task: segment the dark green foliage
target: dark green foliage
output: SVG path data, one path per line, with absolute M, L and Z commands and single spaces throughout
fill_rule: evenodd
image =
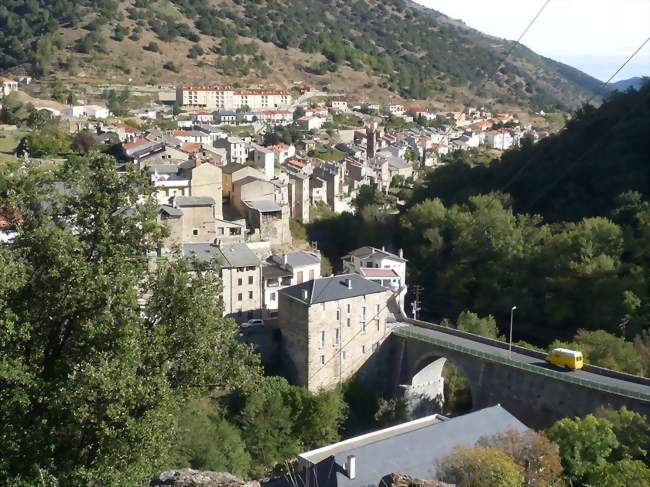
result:
M 615 208 L 618 196 L 627 191 L 637 191 L 647 200 L 650 196 L 650 167 L 647 163 L 647 138 L 650 116 L 650 83 L 646 83 L 639 92 L 617 93 L 598 109 L 587 106 L 578 111 L 563 131 L 534 145 L 525 145 L 520 150 L 509 151 L 488 167 L 471 167 L 462 160 L 451 162 L 448 166 L 430 173 L 416 195 L 412 203 L 437 196 L 447 203 L 466 201 L 468 195 L 499 191 L 510 193 L 515 211 L 542 214 L 547 221 L 576 220 L 589 216 L 607 216 Z
M 583 418 L 565 418 L 556 422 L 547 431 L 548 438 L 557 446 L 565 473 L 565 479 L 573 485 L 606 485 L 610 486 L 647 485 L 650 481 L 650 459 L 647 451 L 650 426 L 644 416 L 626 409 L 614 410 L 606 408 L 599 410 L 595 416 L 590 414 Z
M 247 477 L 265 475 L 278 464 L 292 459 L 297 453 L 338 441 L 340 430 L 347 414 L 347 406 L 340 391 L 330 390 L 314 394 L 303 388 L 289 385 L 285 379 L 278 377 L 266 377 L 256 387 L 243 390 L 217 400 L 204 398 L 189 403 L 179 418 L 180 435 L 169 462 L 169 467 L 188 467 L 228 471 Z
M 0 206 L 15 208 L 23 218 L 12 247 L 0 246 L 0 416 L 4 450 L 0 458 L 0 482 L 4 485 L 141 485 L 162 467 L 177 431 L 174 419 L 187 399 L 205 395 L 210 387 L 225 391 L 246 386 L 258 377 L 257 360 L 250 350 L 237 341 L 238 329 L 235 323 L 222 318 L 219 284 L 214 276 L 192 268 L 187 261 L 159 263 L 156 270 L 150 270 L 148 255 L 158 247 L 165 232 L 156 224 L 156 202 L 151 198 L 137 204 L 139 194 L 150 194 L 145 176 L 132 170 L 120 175 L 114 169 L 116 161 L 109 156 L 94 154 L 87 157 L 71 157 L 64 165 L 45 170 L 32 167 L 9 174 L 0 199 Z M 143 309 L 140 298 L 147 295 Z
M 372 2 L 368 0 L 341 2 L 334 0 L 293 0 L 285 2 L 249 0 L 238 1 L 238 10 L 200 0 L 172 0 L 199 32 L 222 39 L 218 50 L 224 56 L 233 59 L 258 55 L 255 41 L 239 41 L 240 36 L 271 43 L 281 49 L 296 48 L 306 53 L 320 53 L 326 60 L 304 67 L 307 71 L 318 74 L 337 71 L 343 65 L 376 76 L 377 84 L 409 98 L 424 99 L 448 86 L 482 88 L 483 96 L 498 95 L 504 103 L 515 101 L 545 108 L 575 103 L 575 96 L 595 89 L 597 81 L 568 66 L 545 59 L 520 46 L 490 84 L 481 86 L 510 45 L 508 41 L 497 41 L 439 20 L 437 12 L 425 14 L 410 2 Z M 45 35 L 57 33 L 61 25 L 76 24 L 81 17 L 91 13 L 97 14 L 86 27 L 90 35 L 97 35 L 101 27 L 118 19 L 117 2 L 89 0 L 48 2 L 41 0 L 27 3 L 9 0 L 0 15 L 0 45 L 6 46 L 0 56 L 0 69 L 22 63 L 33 63 L 37 71 L 46 72 L 48 63 L 39 61 L 35 43 Z M 129 18 L 150 29 L 164 42 L 170 42 L 181 36 L 193 42 L 199 42 L 199 36 L 186 22 L 160 13 L 147 2 L 138 1 L 127 9 Z M 91 52 L 98 43 L 86 38 L 76 47 L 82 52 Z M 119 41 L 128 34 L 118 23 L 113 37 Z M 221 69 L 225 75 L 245 75 L 226 66 Z M 533 69 L 542 69 L 546 76 L 532 76 Z M 265 76 L 268 70 L 260 65 L 258 75 Z M 40 60 L 48 58 L 44 50 L 40 50 Z
M 128 88 L 125 88 L 121 91 L 117 91 L 112 89 L 104 92 L 104 97 L 107 102 L 107 106 L 111 113 L 112 113 L 116 116 L 125 116 L 128 112 L 128 107 L 130 95 Z
M 157 43 L 153 41 L 150 41 L 147 45 L 143 47 L 143 49 L 149 51 L 153 52 L 160 53 L 160 49 Z

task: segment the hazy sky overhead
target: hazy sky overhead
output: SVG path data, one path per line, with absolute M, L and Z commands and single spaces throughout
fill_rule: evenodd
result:
M 540 54 L 571 65 L 601 80 L 608 79 L 616 70 L 650 35 L 650 0 L 550 0 L 549 4 L 521 42 Z M 462 20 L 469 26 L 498 37 L 516 40 L 546 0 L 415 0 L 421 4 L 439 11 L 453 18 Z M 650 41 L 614 80 L 640 76 L 650 76 Z

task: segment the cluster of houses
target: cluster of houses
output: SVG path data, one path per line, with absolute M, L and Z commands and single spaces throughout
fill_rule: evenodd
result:
M 391 324 L 390 300 L 402 305 L 406 288 L 406 260 L 400 251 L 361 247 L 334 264 L 343 274 L 323 277 L 320 252 L 313 247 L 294 247 L 290 222 L 310 223 L 312 207 L 323 204 L 335 212 L 353 211 L 352 201 L 363 186 L 371 186 L 386 193 L 399 177 L 403 181 L 416 178 L 424 167 L 435 167 L 448 152 L 485 146 L 505 150 L 517 144 L 527 130 L 510 114 L 493 115 L 484 109 L 469 109 L 462 112 L 436 113 L 425 108 L 392 103 L 382 107 L 378 104 L 350 105 L 345 98 L 333 97 L 327 102 L 297 104 L 289 91 L 182 86 L 176 89 L 176 102 L 188 112 L 173 130 L 143 129 L 111 117 L 108 109 L 93 105 L 69 106 L 61 117 L 75 120 L 75 130 L 90 129 L 100 143 L 119 148 L 121 166 L 134 165 L 147 173 L 157 200 L 159 222 L 170 230 L 157 255 L 157 259 L 175 258 L 179 252 L 216 270 L 222 279 L 224 314 L 242 324 L 261 319 L 277 322 L 296 375 L 296 382 L 314 391 L 353 376 L 379 347 Z M 340 157 L 319 157 L 324 146 L 319 129 L 339 115 L 348 113 L 367 114 L 368 110 L 409 120 L 446 121 L 436 128 L 422 123 L 400 130 L 387 130 L 379 125 L 377 116 L 366 116 L 364 128 L 347 128 L 328 133 L 326 151 L 335 151 Z M 306 132 L 304 138 L 292 144 L 261 145 L 253 136 L 235 136 L 232 125 L 257 124 L 264 130 L 279 125 L 295 124 Z M 161 107 L 151 106 L 134 110 L 133 115 L 145 120 L 161 118 Z M 4 93 L 16 90 L 18 85 L 2 77 L 0 86 Z M 341 344 L 354 335 L 354 344 L 343 349 Z M 296 105 L 302 107 L 300 115 L 294 117 Z

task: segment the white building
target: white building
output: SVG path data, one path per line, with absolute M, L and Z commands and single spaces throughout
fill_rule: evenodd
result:
M 270 180 L 274 178 L 275 174 L 275 155 L 274 151 L 270 148 L 260 147 L 262 146 L 257 146 L 254 151 L 254 160 L 255 166 L 264 171 L 266 177 Z
M 349 111 L 348 102 L 343 100 L 333 100 L 332 99 L 331 104 L 332 109 L 336 111 L 341 113 L 345 113 Z
M 267 312 L 267 315 L 273 315 L 278 309 L 278 292 L 286 287 L 321 278 L 321 258 L 318 252 L 295 251 L 288 253 L 273 255 L 266 259 L 266 264 L 262 269 L 264 293 L 264 308 Z
M 298 119 L 297 122 L 300 127 L 305 130 L 316 130 L 321 128 L 326 121 L 326 119 L 318 116 L 305 116 Z
M 406 283 L 405 278 L 407 261 L 400 250 L 398 255 L 388 252 L 384 249 L 379 249 L 368 246 L 364 246 L 351 252 L 342 258 L 343 270 L 348 273 L 354 273 L 360 275 L 389 289 L 395 291 L 403 287 L 404 289 L 401 295 L 402 300 L 406 292 Z
M 502 131 L 489 131 L 486 135 L 486 139 L 485 137 L 486 144 L 489 148 L 501 150 L 507 150 L 511 148 L 514 144 L 514 139 L 510 133 L 506 131 L 500 130 Z
M 196 108 L 210 110 L 236 110 L 246 107 L 253 111 L 257 111 L 276 108 L 288 108 L 292 102 L 292 96 L 289 91 L 281 90 L 243 90 L 226 87 L 192 86 L 181 86 L 176 89 L 176 102 L 186 108 Z
M 90 118 L 103 119 L 108 118 L 110 114 L 109 110 L 105 107 L 100 106 L 96 105 L 72 105 L 67 107 L 64 113 L 65 117 L 74 119 L 85 118 Z
M 12 92 L 18 90 L 18 82 L 14 80 L 4 77 L 0 77 L 0 94 L 3 96 L 8 96 Z

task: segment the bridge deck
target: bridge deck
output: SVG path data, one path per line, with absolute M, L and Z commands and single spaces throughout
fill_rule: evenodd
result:
M 561 369 L 548 363 L 544 359 L 533 354 L 530 355 L 513 350 L 511 356 L 507 349 L 441 331 L 436 329 L 423 327 L 404 322 L 397 322 L 393 332 L 397 335 L 421 340 L 433 343 L 443 347 L 461 351 L 510 365 L 583 385 L 587 387 L 592 387 L 614 393 L 650 401 L 650 386 L 583 370 L 570 371 L 565 369 Z

